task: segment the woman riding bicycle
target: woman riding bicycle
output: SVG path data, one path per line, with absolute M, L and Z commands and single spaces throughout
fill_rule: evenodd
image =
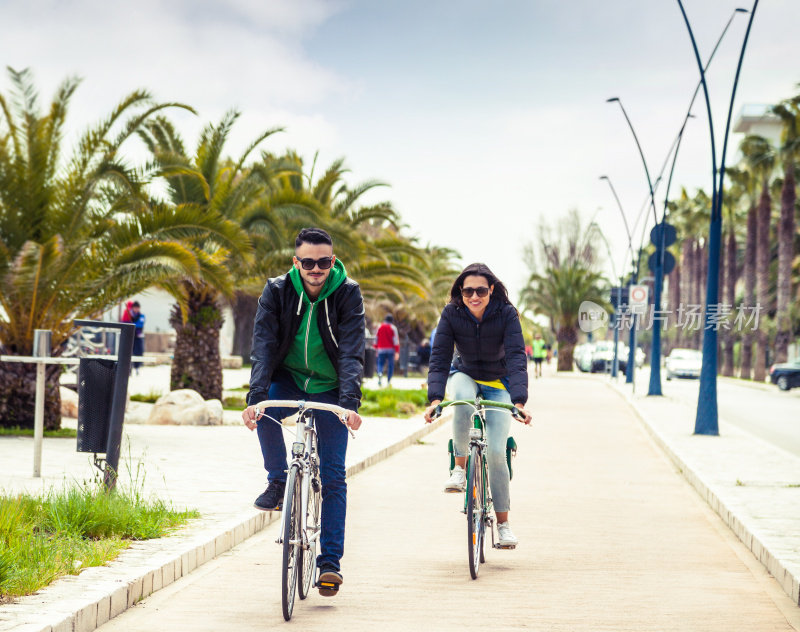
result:
M 527 400 L 528 375 L 524 340 L 517 311 L 511 303 L 506 289 L 485 264 L 473 263 L 466 267 L 456 279 L 451 289 L 451 300 L 444 308 L 437 328 L 429 365 L 428 384 L 429 407 L 425 413 L 426 422 L 431 422 L 436 406 L 444 399 L 446 386 L 450 388 L 452 399 L 473 401 L 479 393 L 483 399 L 515 404 L 524 419 L 523 423 L 529 424 L 532 416 L 524 407 Z M 486 410 L 486 427 L 490 487 L 497 519 L 500 547 L 514 547 L 518 542 L 509 525 L 508 516 L 510 507 L 509 472 L 506 460 L 506 447 L 511 419 L 510 412 L 503 410 Z M 453 436 L 455 467 L 445 487 L 445 492 L 463 492 L 466 487 L 465 465 L 469 439 L 470 413 L 466 406 L 457 406 L 454 413 Z M 457 353 L 453 358 L 454 344 Z

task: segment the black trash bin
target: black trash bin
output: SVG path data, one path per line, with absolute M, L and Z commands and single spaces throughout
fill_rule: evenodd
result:
M 79 363 L 78 384 L 78 395 L 79 401 L 77 427 L 77 452 L 105 453 L 108 439 L 109 423 L 117 362 L 112 360 L 81 358 Z
M 374 347 L 369 346 L 365 348 L 364 377 L 366 378 L 370 378 L 374 377 L 376 369 L 376 363 L 377 353 Z

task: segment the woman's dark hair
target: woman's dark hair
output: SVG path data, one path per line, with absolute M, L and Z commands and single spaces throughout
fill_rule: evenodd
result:
M 332 240 L 329 234 L 324 230 L 317 228 L 304 228 L 298 233 L 295 243 L 296 248 L 304 243 L 308 243 L 316 245 L 323 244 L 332 245 Z
M 490 286 L 494 285 L 494 289 L 491 295 L 491 300 L 499 300 L 505 304 L 511 304 L 506 287 L 492 272 L 484 263 L 473 263 L 464 268 L 456 279 L 451 289 L 450 295 L 451 297 L 450 302 L 460 306 L 464 305 L 461 293 L 464 280 L 467 276 L 471 276 L 475 275 L 484 277 Z

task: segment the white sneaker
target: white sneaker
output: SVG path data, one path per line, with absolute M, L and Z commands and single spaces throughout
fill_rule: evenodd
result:
M 506 522 L 497 524 L 499 538 L 498 543 L 499 546 L 505 548 L 514 548 L 518 545 L 518 540 L 511 530 L 509 522 L 507 520 Z
M 451 475 L 445 486 L 445 493 L 453 493 L 464 492 L 466 488 L 466 474 L 464 468 L 461 466 L 456 465 L 452 471 Z

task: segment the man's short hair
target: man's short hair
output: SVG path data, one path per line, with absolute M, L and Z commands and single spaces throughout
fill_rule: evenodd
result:
M 323 244 L 332 245 L 332 240 L 329 234 L 324 230 L 317 228 L 304 228 L 299 233 L 295 241 L 295 246 L 296 248 L 304 243 L 315 244 L 313 245 Z
M 392 314 L 387 314 L 384 319 L 385 322 L 389 323 L 393 323 L 394 319 Z
M 140 307 L 140 303 L 138 301 L 134 301 L 131 305 L 133 307 Z

